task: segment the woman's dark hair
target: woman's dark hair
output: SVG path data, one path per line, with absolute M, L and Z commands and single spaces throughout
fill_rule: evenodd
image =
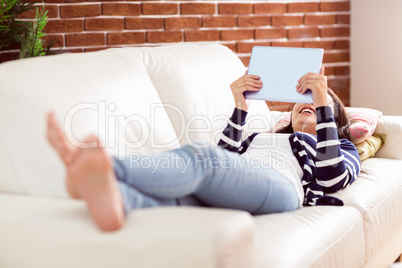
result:
M 346 111 L 344 104 L 342 102 L 336 94 L 332 89 L 328 88 L 328 93 L 334 101 L 334 118 L 337 125 L 338 138 L 340 139 L 344 138 L 350 140 L 350 132 L 349 128 L 350 124 Z M 293 130 L 292 121 L 290 120 L 290 124 L 275 132 L 280 133 L 291 133 L 295 132 Z

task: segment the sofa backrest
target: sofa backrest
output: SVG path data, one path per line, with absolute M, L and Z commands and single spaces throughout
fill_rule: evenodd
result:
M 148 153 L 163 151 L 166 147 L 175 148 L 179 147 L 175 132 L 164 109 L 150 110 L 150 103 L 162 103 L 138 54 L 121 49 L 113 49 L 100 52 L 75 54 L 66 54 L 21 60 L 0 64 L 0 191 L 14 193 L 53 196 L 67 196 L 64 187 L 64 169 L 56 154 L 47 143 L 45 133 L 45 114 L 50 111 L 54 112 L 62 125 L 71 143 L 77 146 L 82 146 L 83 138 L 90 134 L 98 134 L 109 153 L 123 158 L 133 152 Z
M 131 48 L 137 52 L 141 50 L 141 56 L 150 78 L 163 102 L 181 145 L 192 143 L 217 145 L 221 132 L 226 125 L 228 117 L 232 114 L 234 107 L 234 102 L 230 87 L 230 84 L 244 74 L 246 69 L 236 54 L 226 47 L 218 44 L 205 44 L 201 45 L 181 45 L 152 48 Z M 269 110 L 266 104 L 261 101 L 253 101 L 249 115 L 249 119 L 254 115 L 264 115 L 268 118 Z M 255 123 L 260 127 L 267 127 L 260 117 Z

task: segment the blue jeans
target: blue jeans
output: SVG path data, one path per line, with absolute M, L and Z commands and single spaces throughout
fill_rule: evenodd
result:
M 186 145 L 181 148 L 157 154 L 140 156 L 135 154 L 124 160 L 113 158 L 113 164 L 119 187 L 122 194 L 126 212 L 136 208 L 140 208 L 164 206 L 203 206 L 234 209 L 244 210 L 254 215 L 297 210 L 299 202 L 294 186 L 286 177 L 274 169 L 263 168 L 256 163 L 247 163 L 245 157 L 221 148 L 210 147 L 201 149 L 197 146 Z

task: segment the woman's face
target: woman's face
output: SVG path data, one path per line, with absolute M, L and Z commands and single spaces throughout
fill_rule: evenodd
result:
M 292 123 L 293 131 L 296 132 L 298 131 L 316 135 L 316 127 L 317 121 L 316 112 L 315 108 L 313 104 L 300 103 L 296 103 L 293 108 L 292 113 Z M 327 94 L 328 105 L 332 108 L 332 112 L 334 112 L 334 102 L 332 98 Z

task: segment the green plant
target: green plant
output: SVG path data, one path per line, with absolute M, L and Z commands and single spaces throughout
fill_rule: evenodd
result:
M 25 27 L 26 27 L 28 23 L 20 20 L 18 20 L 18 15 L 31 9 L 34 8 L 32 3 L 28 3 L 28 1 L 10 0 L 0 0 L 1 5 L 0 14 L 0 49 L 8 48 L 14 45 L 19 42 L 20 38 L 20 34 L 25 31 Z
M 47 45 L 42 38 L 46 35 L 43 30 L 47 22 L 47 10 L 45 13 L 43 7 L 40 9 L 33 4 L 28 2 L 30 0 L 0 0 L 1 7 L 0 10 L 0 57 L 3 51 L 20 48 L 19 58 L 31 57 L 51 54 L 50 48 L 56 43 L 52 41 Z M 32 9 L 36 9 L 36 16 L 34 20 L 24 20 L 18 19 L 19 15 Z
M 36 11 L 36 19 L 32 23 L 28 25 L 27 30 L 23 33 L 21 43 L 19 58 L 23 58 L 39 56 L 45 55 L 50 53 L 50 49 L 54 43 L 53 39 L 47 46 L 42 38 L 46 35 L 42 32 L 47 23 L 47 11 L 43 13 L 43 7 L 40 12 L 37 6 Z

